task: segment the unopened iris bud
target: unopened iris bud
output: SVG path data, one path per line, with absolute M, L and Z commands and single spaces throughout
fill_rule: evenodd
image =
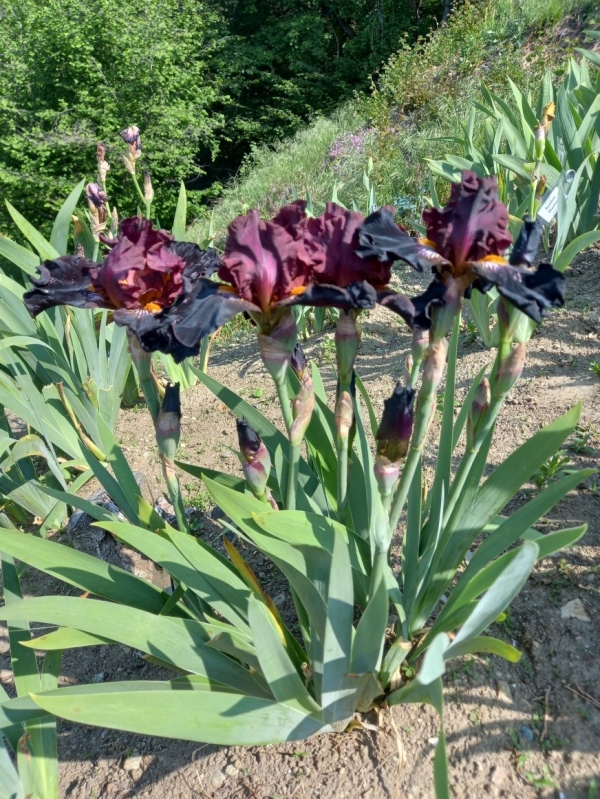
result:
M 143 188 L 144 186 L 144 198 L 146 202 L 152 202 L 154 196 L 154 192 L 151 181 L 150 172 L 147 170 L 145 170 L 144 175 Z
M 535 132 L 534 153 L 536 161 L 540 161 L 543 159 L 545 148 L 545 143 L 550 126 L 555 116 L 555 105 L 552 101 L 544 108 L 537 128 Z
M 285 380 L 285 376 L 296 343 L 297 331 L 295 319 L 291 310 L 285 308 L 285 311 L 276 323 L 271 329 L 270 334 L 258 333 L 257 338 L 263 362 L 269 373 L 277 384 L 281 383 Z
M 411 369 L 415 367 L 418 368 L 422 362 L 425 353 L 429 344 L 429 332 L 417 326 L 413 330 L 413 335 L 411 347 L 412 364 Z
M 248 486 L 254 495 L 261 500 L 266 501 L 267 483 L 271 468 L 271 460 L 268 450 L 258 434 L 245 419 L 238 419 L 236 423 L 240 450 L 240 459 L 245 478 Z
M 119 233 L 119 219 L 117 210 L 116 206 L 113 206 L 111 213 L 110 232 L 113 238 L 117 237 Z
M 315 397 L 312 379 L 307 372 L 302 376 L 300 389 L 292 403 L 292 408 L 293 422 L 290 431 L 290 441 L 293 446 L 298 446 L 301 444 L 306 431 L 310 423 L 315 403 Z
M 348 440 L 353 423 L 353 406 L 351 394 L 347 391 L 341 391 L 338 396 L 335 408 L 335 416 L 337 435 L 340 440 Z
M 337 324 L 335 333 L 336 355 L 339 379 L 342 386 L 348 386 L 351 380 L 354 367 L 354 363 L 360 342 L 360 330 L 357 324 L 355 311 L 342 311 Z
M 97 148 L 97 152 L 98 172 L 100 184 L 104 186 L 106 179 L 107 173 L 111 167 L 105 159 L 106 152 L 105 147 L 103 143 L 98 143 Z
M 410 387 L 404 387 L 398 382 L 390 398 L 385 400 L 383 415 L 375 437 L 377 444 L 377 456 L 386 458 L 390 462 L 394 463 L 399 462 L 405 457 L 408 449 L 412 432 L 414 413 L 414 404 L 415 390 Z
M 74 239 L 76 239 L 84 234 L 84 229 L 81 221 L 78 216 L 74 215 L 71 217 L 73 224 L 73 235 Z
M 515 384 L 522 374 L 526 352 L 526 344 L 523 342 L 514 346 L 509 354 L 500 364 L 495 379 L 493 387 L 493 392 L 495 396 L 505 396 Z
M 478 428 L 488 409 L 490 404 L 491 394 L 490 384 L 488 378 L 483 378 L 476 390 L 469 413 L 467 424 L 467 443 L 470 448 Z
M 99 235 L 105 230 L 108 213 L 107 205 L 108 197 L 100 185 L 96 183 L 87 183 L 85 192 L 88 205 L 92 233 L 94 240 L 99 241 Z
M 543 175 L 538 179 L 535 190 L 536 198 L 540 199 L 544 194 L 546 188 L 547 182 L 547 178 Z
M 298 379 L 301 380 L 307 367 L 307 361 L 302 347 L 300 343 L 296 343 L 291 358 L 290 365 L 292 370 Z
M 445 339 L 439 339 L 430 345 L 426 355 L 424 364 L 422 382 L 429 387 L 430 392 L 435 392 L 441 380 L 444 370 L 448 348 L 448 341 Z
M 135 175 L 135 167 L 134 163 L 131 162 L 128 156 L 123 156 L 122 159 L 126 170 L 127 170 L 129 174 L 134 175 Z
M 179 382 L 175 384 L 170 384 L 166 387 L 165 394 L 156 424 L 156 438 L 159 450 L 161 454 L 171 461 L 175 458 L 180 436 L 180 421 L 181 417 L 180 394 L 180 389 Z

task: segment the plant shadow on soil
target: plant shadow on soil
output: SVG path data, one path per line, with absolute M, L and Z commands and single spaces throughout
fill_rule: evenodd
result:
M 577 546 L 539 563 L 502 624 L 495 625 L 491 633 L 515 644 L 524 654 L 518 665 L 485 656 L 452 660 L 445 677 L 445 719 L 452 793 L 457 797 L 555 797 L 559 791 L 569 799 L 588 799 L 593 778 L 600 782 L 598 751 L 600 747 L 600 626 L 594 622 L 600 610 L 600 480 L 590 479 L 567 496 L 537 527 L 544 531 L 588 523 L 588 532 Z M 425 706 L 407 706 L 370 714 L 367 720 L 379 726 L 378 732 L 367 729 L 260 748 L 218 747 L 144 736 L 59 722 L 60 797 L 140 796 L 148 799 L 208 797 L 234 799 L 399 797 L 417 799 L 433 797 L 432 758 L 439 727 L 436 712 Z M 552 314 L 530 343 L 524 374 L 499 417 L 488 472 L 533 433 L 581 400 L 580 443 L 566 446 L 570 469 L 598 466 L 600 450 L 600 381 L 589 369 L 590 361 L 600 361 L 598 301 L 600 251 L 592 250 L 577 259 L 568 272 L 569 294 L 566 309 Z M 180 459 L 238 473 L 234 416 L 203 386 L 184 392 Z M 411 336 L 380 309 L 367 314 L 357 368 L 372 395 L 377 414 L 401 372 Z M 210 365 L 211 376 L 237 391 L 274 421 L 278 421 L 274 393 L 262 368 L 253 336 L 216 345 Z M 88 683 L 95 680 L 169 679 L 173 673 L 146 662 L 138 653 L 118 645 L 65 652 L 60 684 Z M 152 431 L 144 411 L 123 411 L 117 433 L 131 464 L 146 476 L 151 494 L 160 494 L 160 468 L 154 455 Z M 205 492 L 186 474 L 181 478 L 193 508 L 196 534 L 222 550 L 222 535 Z M 283 577 L 261 556 L 242 544 L 242 551 L 283 614 L 291 620 L 294 614 Z M 490 353 L 464 335 L 460 340 L 457 386 L 457 400 L 462 401 L 475 374 L 492 359 Z M 332 333 L 328 330 L 308 340 L 306 350 L 321 366 L 328 393 L 336 388 L 330 353 L 324 343 Z M 30 569 L 23 583 L 27 595 L 78 592 Z M 0 635 L 0 679 L 9 692 L 13 691 L 5 630 Z M 579 598 L 590 621 L 561 617 L 561 607 Z M 506 511 L 514 511 L 536 491 L 533 483 L 518 493 Z M 98 542 L 77 541 L 75 545 L 93 553 Z M 426 453 L 426 470 L 433 471 L 436 454 Z M 391 554 L 398 561 L 400 541 Z

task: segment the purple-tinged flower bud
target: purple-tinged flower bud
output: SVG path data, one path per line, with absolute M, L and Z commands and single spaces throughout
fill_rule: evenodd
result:
M 106 152 L 105 147 L 103 143 L 98 143 L 97 148 L 97 152 L 98 172 L 100 184 L 104 186 L 106 179 L 107 173 L 110 169 L 110 165 L 108 163 L 105 159 Z
M 315 397 L 312 379 L 307 372 L 302 376 L 300 389 L 297 394 L 292 403 L 292 408 L 293 422 L 289 433 L 290 441 L 293 446 L 298 446 L 301 444 L 306 431 L 310 423 L 315 403 Z
M 78 242 L 75 247 L 75 253 L 77 257 L 84 257 L 85 253 L 83 245 L 81 242 Z
M 87 183 L 85 192 L 87 200 L 91 224 L 91 231 L 95 240 L 99 241 L 99 235 L 105 230 L 108 213 L 107 204 L 108 198 L 101 186 L 95 183 Z
M 87 183 L 85 191 L 88 205 L 95 207 L 97 209 L 103 209 L 106 213 L 106 204 L 108 201 L 107 195 L 100 185 L 96 183 Z
M 154 192 L 149 171 L 145 169 L 144 176 L 143 187 L 144 189 L 143 194 L 146 202 L 152 202 L 154 196 Z
M 524 342 L 514 346 L 506 358 L 500 362 L 499 366 L 492 389 L 493 396 L 505 396 L 515 384 L 522 374 L 527 348 Z
M 374 474 L 378 487 L 379 492 L 384 499 L 390 497 L 392 493 L 400 475 L 401 466 L 401 462 L 390 462 L 386 457 L 380 456 L 376 456 L 374 466 Z
M 353 423 L 354 419 L 352 397 L 348 391 L 341 391 L 337 399 L 335 409 L 335 416 L 337 435 L 340 440 L 348 440 Z
M 247 484 L 254 496 L 264 501 L 269 501 L 266 495 L 267 483 L 271 468 L 271 461 L 269 453 L 261 438 L 245 419 L 238 419 L 236 423 L 240 450 L 240 459 Z
M 130 147 L 134 147 L 136 151 L 141 151 L 142 147 L 140 133 L 140 129 L 136 126 L 131 126 L 126 129 L 120 132 L 121 137 Z
M 356 320 L 356 313 L 353 311 L 341 311 L 335 333 L 336 355 L 339 379 L 342 386 L 348 386 L 351 380 L 355 359 L 360 342 L 360 330 Z
M 179 383 L 167 385 L 161 408 L 156 424 L 156 439 L 160 453 L 170 461 L 174 460 L 179 442 L 180 436 L 180 421 L 181 417 L 180 394 L 180 387 Z
M 290 309 L 285 310 L 268 335 L 262 332 L 256 334 L 263 362 L 269 373 L 277 384 L 282 383 L 285 379 L 286 372 L 296 343 L 297 331 L 295 319 Z
M 408 449 L 412 432 L 414 413 L 414 404 L 415 390 L 410 387 L 404 387 L 398 382 L 390 398 L 384 401 L 384 409 L 381 421 L 375 436 L 377 443 L 377 458 L 384 458 L 391 463 L 398 463 L 405 457 Z
M 479 384 L 475 393 L 468 416 L 467 427 L 467 446 L 470 448 L 476 433 L 490 405 L 491 393 L 489 378 L 483 378 Z
M 424 364 L 422 381 L 424 386 L 427 385 L 430 393 L 435 392 L 442 378 L 446 362 L 448 347 L 448 341 L 445 339 L 439 339 L 430 345 L 425 357 Z
M 298 379 L 301 380 L 307 367 L 307 362 L 304 351 L 300 343 L 296 343 L 291 358 L 290 365 L 292 370 Z

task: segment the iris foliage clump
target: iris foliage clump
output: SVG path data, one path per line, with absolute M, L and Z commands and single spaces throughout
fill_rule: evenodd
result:
M 8 364 L 14 394 L 26 385 L 56 386 L 58 430 L 71 429 L 74 459 L 56 458 L 57 482 L 38 480 L 34 469 L 27 485 L 65 507 L 85 511 L 121 544 L 142 553 L 170 575 L 169 590 L 48 538 L 25 533 L 10 513 L 3 513 L 0 540 L 6 603 L 0 617 L 8 623 L 17 698 L 0 697 L 1 763 L 15 795 L 57 796 L 56 718 L 127 731 L 222 744 L 264 744 L 344 731 L 373 707 L 429 702 L 440 713 L 440 732 L 433 766 L 437 797 L 449 797 L 441 683 L 449 658 L 485 651 L 516 662 L 521 654 L 508 643 L 484 634 L 489 625 L 505 611 L 538 560 L 581 539 L 586 525 L 541 535 L 532 525 L 592 471 L 568 472 L 507 517 L 502 510 L 577 427 L 577 406 L 543 428 L 488 473 L 485 472 L 497 416 L 519 378 L 527 353 L 527 335 L 514 339 L 524 317 L 535 326 L 565 299 L 565 276 L 548 261 L 535 264 L 544 231 L 533 204 L 512 236 L 496 178 L 467 170 L 453 184 L 445 207 L 430 207 L 422 215 L 425 236 L 411 238 L 394 220 L 394 208 L 384 207 L 365 215 L 332 202 L 316 216 L 304 199 L 280 207 L 275 215 L 264 220 L 255 209 L 234 218 L 222 253 L 179 240 L 153 225 L 153 188 L 148 176 L 140 187 L 135 165 L 142 147 L 138 129 L 125 129 L 126 161 L 146 214 L 119 220 L 107 204 L 104 152 L 98 151 L 99 182 L 87 186 L 88 222 L 78 217 L 75 253 L 61 253 L 16 215 L 42 260 L 36 267 L 16 245 L 10 249 L 15 265 L 30 274 L 27 291 L 12 281 L 7 311 L 20 320 L 26 309 L 36 320 L 54 320 L 56 340 L 65 341 L 64 352 L 52 345 L 52 321 L 35 343 L 35 327 L 27 339 L 4 334 L 7 349 L 34 343 L 43 354 L 47 375 Z M 67 375 L 74 397 L 81 372 L 67 320 L 88 320 L 86 345 L 114 355 L 105 330 L 126 331 L 134 371 L 147 403 L 172 514 L 163 514 L 145 500 L 109 422 L 63 402 L 56 377 Z M 236 415 L 241 473 L 227 474 L 176 459 L 181 431 L 180 382 L 159 380 L 153 366 L 153 353 L 173 359 L 170 376 L 185 366 Z M 282 422 L 276 426 L 235 392 L 194 366 L 207 340 L 236 314 L 248 314 L 266 372 L 276 385 Z M 361 316 L 378 305 L 413 333 L 404 372 L 379 418 L 354 363 L 361 340 Z M 174 672 L 171 681 L 126 681 L 57 688 L 62 650 L 124 643 Z M 499 293 L 497 350 L 489 366 L 478 373 L 455 417 L 457 346 L 464 298 L 494 289 Z M 308 364 L 297 341 L 297 310 L 307 307 L 335 309 L 337 387 L 331 408 L 318 369 Z M 178 479 L 179 469 L 201 481 L 222 514 L 226 556 L 193 533 Z M 285 618 L 249 566 L 239 542 L 258 551 L 283 573 L 295 612 Z M 18 560 L 84 592 L 83 596 L 21 597 Z M 424 291 L 405 294 L 391 288 L 392 265 L 432 272 L 431 284 Z M 98 505 L 80 497 L 74 465 L 101 482 L 114 505 Z M 422 469 L 424 446 L 436 448 L 436 474 L 427 492 Z M 442 424 L 436 441 L 430 440 L 439 387 L 445 375 Z M 31 639 L 30 622 L 40 622 L 58 629 Z M 54 427 L 37 423 L 59 456 Z M 184 214 L 180 205 L 173 229 L 179 235 Z M 542 143 L 548 130 L 542 117 L 537 136 Z M 46 652 L 40 672 L 34 650 Z M 392 546 L 400 546 L 401 558 L 391 558 Z

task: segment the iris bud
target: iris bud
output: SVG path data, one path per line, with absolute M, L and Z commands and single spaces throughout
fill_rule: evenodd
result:
M 467 425 L 467 444 L 469 448 L 473 441 L 478 428 L 489 407 L 491 396 L 490 384 L 488 378 L 483 378 L 476 390 L 469 413 Z
M 267 483 L 271 468 L 271 461 L 269 453 L 261 438 L 245 419 L 238 419 L 236 423 L 240 450 L 240 459 L 247 484 L 252 492 L 258 499 L 266 500 L 265 493 L 267 489 Z
M 393 463 L 400 462 L 406 455 L 409 445 L 412 432 L 414 413 L 414 403 L 415 391 L 410 387 L 404 387 L 398 382 L 390 398 L 384 401 L 384 409 L 381 421 L 375 436 L 377 443 L 377 458 L 384 458 Z
M 495 379 L 493 390 L 494 395 L 499 396 L 505 396 L 515 384 L 521 375 L 524 364 L 526 352 L 526 343 L 520 343 L 513 347 L 509 354 L 500 364 Z
M 293 422 L 290 431 L 290 441 L 293 446 L 299 446 L 310 423 L 311 418 L 315 403 L 315 397 L 312 379 L 307 372 L 302 376 L 300 389 L 292 403 L 292 408 Z
M 181 417 L 180 394 L 180 389 L 179 382 L 175 384 L 170 384 L 166 387 L 165 394 L 156 424 L 156 438 L 159 450 L 161 454 L 171 461 L 175 458 L 180 436 L 180 421 Z
M 149 171 L 145 169 L 144 175 L 144 179 L 143 183 L 144 191 L 143 191 L 145 202 L 152 202 L 154 196 L 154 192 Z
M 353 407 L 351 394 L 347 391 L 341 391 L 338 396 L 335 408 L 335 417 L 337 433 L 338 438 L 342 440 L 348 439 L 353 422 Z
M 337 325 L 335 335 L 337 367 L 340 382 L 342 386 L 348 386 L 351 380 L 354 367 L 354 363 L 360 342 L 360 331 L 356 321 L 356 314 L 352 311 L 341 311 Z
M 292 353 L 290 364 L 292 370 L 298 379 L 301 380 L 307 367 L 307 361 L 302 347 L 300 343 L 297 342 Z

